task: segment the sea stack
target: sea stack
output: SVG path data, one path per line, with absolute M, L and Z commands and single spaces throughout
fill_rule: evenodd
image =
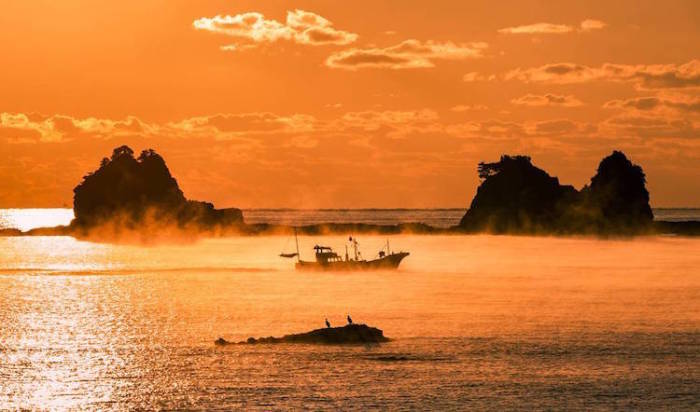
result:
M 633 164 L 621 151 L 615 151 L 600 162 L 596 174 L 588 185 L 578 192 L 573 186 L 560 184 L 558 179 L 533 165 L 529 156 L 502 156 L 499 162 L 479 163 L 478 170 L 482 182 L 467 212 L 461 220 L 458 228 L 465 231 L 474 232 L 544 234 L 578 234 L 629 235 L 649 232 L 652 228 L 653 216 L 650 205 L 645 176 L 640 166 Z
M 498 233 L 521 232 L 547 232 L 555 230 L 561 223 L 562 214 L 576 198 L 577 192 L 573 186 L 562 186 L 557 178 L 551 176 L 543 170 L 534 166 L 528 156 L 514 156 L 502 155 L 500 161 L 493 163 L 479 163 L 478 169 L 479 177 L 483 180 L 472 201 L 469 209 L 460 222 L 460 227 L 473 231 L 488 231 Z
M 118 226 L 130 230 L 140 230 L 157 229 L 161 227 L 173 227 L 183 229 L 207 230 L 243 224 L 242 212 L 237 208 L 223 209 L 215 209 L 211 203 L 190 200 L 186 199 L 177 182 L 172 176 L 162 157 L 152 150 L 144 150 L 137 159 L 132 149 L 127 146 L 122 146 L 114 149 L 110 158 L 104 158 L 97 170 L 86 175 L 83 180 L 74 190 L 74 210 L 75 218 L 70 226 L 76 230 L 88 230 L 104 225 Z

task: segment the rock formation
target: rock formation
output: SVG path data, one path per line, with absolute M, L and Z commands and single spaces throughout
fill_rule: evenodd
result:
M 459 223 L 461 227 L 476 231 L 490 231 L 498 233 L 522 231 L 529 232 L 550 231 L 558 225 L 564 210 L 568 207 L 577 195 L 577 191 L 571 186 L 562 186 L 556 177 L 552 177 L 544 171 L 532 165 L 530 157 L 524 156 L 512 156 L 503 155 L 498 163 L 480 163 L 478 170 L 483 182 L 479 187 L 468 211 Z
M 390 341 L 383 334 L 382 330 L 362 324 L 352 324 L 341 327 L 328 328 L 318 329 L 305 333 L 286 335 L 280 338 L 272 337 L 260 338 L 256 339 L 252 337 L 242 342 L 238 342 L 237 344 L 249 344 L 292 343 L 319 344 L 357 344 L 380 343 Z M 215 344 L 220 345 L 236 344 L 220 338 L 215 341 Z
M 496 233 L 567 233 L 628 234 L 642 233 L 649 230 L 654 218 L 649 203 L 649 194 L 645 186 L 646 180 L 641 167 L 632 163 L 622 152 L 616 151 L 602 160 L 590 184 L 579 191 L 568 185 L 561 185 L 557 178 L 534 166 L 528 156 L 502 156 L 498 163 L 480 163 L 478 168 L 479 176 L 483 181 L 479 187 L 469 209 L 459 224 L 460 229 L 470 231 L 485 231 Z
M 645 229 L 653 222 L 653 214 L 649 202 L 649 193 L 646 188 L 646 178 L 641 167 L 634 164 L 620 151 L 615 151 L 599 163 L 596 175 L 591 180 L 590 185 L 584 187 L 581 192 L 583 204 L 594 221 L 597 231 L 634 231 L 638 229 Z
M 125 145 L 114 149 L 111 158 L 104 158 L 96 171 L 88 174 L 74 190 L 74 208 L 75 218 L 71 225 L 75 229 L 87 229 L 106 224 L 118 224 L 128 229 L 137 230 L 148 227 L 170 226 L 205 230 L 244 223 L 240 209 L 215 209 L 211 203 L 187 200 L 166 165 L 164 159 L 152 150 L 144 150 L 138 158 L 134 158 L 134 151 Z

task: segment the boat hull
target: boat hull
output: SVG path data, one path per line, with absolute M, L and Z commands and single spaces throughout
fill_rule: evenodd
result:
M 390 270 L 397 269 L 402 260 L 410 254 L 407 252 L 402 252 L 398 253 L 393 253 L 374 260 L 364 261 L 357 261 L 351 260 L 345 261 L 323 262 L 317 262 L 301 261 L 297 262 L 295 266 L 297 270 L 313 270 L 336 271 L 349 271 L 372 270 Z

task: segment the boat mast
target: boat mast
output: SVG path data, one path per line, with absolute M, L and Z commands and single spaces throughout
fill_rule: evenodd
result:
M 298 241 L 297 234 L 297 229 L 298 228 L 294 227 L 294 231 L 296 247 L 297 257 L 297 261 L 300 262 L 300 258 Z

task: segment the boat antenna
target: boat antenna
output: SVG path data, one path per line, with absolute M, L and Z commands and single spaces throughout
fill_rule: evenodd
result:
M 297 230 L 296 226 L 294 226 L 294 232 L 296 247 L 297 257 L 297 261 L 300 262 L 299 245 L 298 243 Z
M 349 240 L 352 244 L 354 251 L 354 255 L 355 261 L 359 261 L 358 243 L 356 239 L 351 236 L 350 235 Z

